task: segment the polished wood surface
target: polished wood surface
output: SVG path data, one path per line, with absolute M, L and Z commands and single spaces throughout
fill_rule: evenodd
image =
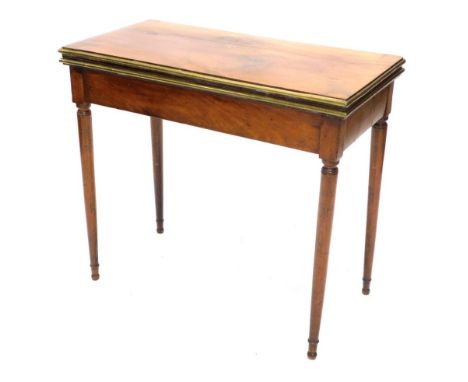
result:
M 363 286 L 362 293 L 366 295 L 370 294 L 370 285 L 375 245 L 380 195 L 381 183 L 386 140 L 387 126 L 386 117 L 373 126 L 371 140 L 370 168 L 369 173 L 368 201 L 367 214 L 367 221 L 365 245 L 365 256 L 363 278 Z
M 374 252 L 387 119 L 391 109 L 394 79 L 403 71 L 401 57 L 353 51 L 280 41 L 153 21 L 149 21 L 70 45 L 61 50 L 63 63 L 69 65 L 73 100 L 77 105 L 89 246 L 93 279 L 99 278 L 97 250 L 97 228 L 90 104 L 96 104 L 151 116 L 151 132 L 157 228 L 157 232 L 163 233 L 163 119 L 174 121 L 318 154 L 323 161 L 318 212 L 312 290 L 308 357 L 315 360 L 322 316 L 339 163 L 347 147 L 372 126 L 372 135 L 363 293 L 368 293 Z
M 317 153 L 319 149 L 320 128 L 323 124 L 323 119 L 318 115 L 299 110 L 292 109 L 220 95 L 172 86 L 136 79 L 131 79 L 102 72 L 85 70 L 81 72 L 87 85 L 86 91 L 88 102 L 121 109 L 159 118 L 206 128 L 234 135 Z M 72 68 L 72 72 L 79 69 Z
M 98 70 L 130 77 L 214 93 L 221 94 L 329 115 L 345 118 L 376 92 L 390 84 L 402 71 L 403 59 L 398 56 L 356 51 L 299 43 L 295 43 L 150 20 L 132 26 L 66 46 L 60 49 L 63 63 L 72 66 Z
M 302 43 L 289 42 L 222 31 L 169 23 L 153 20 L 150 20 L 66 46 L 66 48 L 91 52 L 170 67 L 248 82 L 346 100 L 393 66 L 401 61 L 400 56 L 357 51 Z

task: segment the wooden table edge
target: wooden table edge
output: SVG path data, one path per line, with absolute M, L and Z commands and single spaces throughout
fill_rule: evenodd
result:
M 281 106 L 290 107 L 345 119 L 367 99 L 385 87 L 404 71 L 402 65 L 406 62 L 403 58 L 346 100 L 308 93 L 242 81 L 155 64 L 85 51 L 64 47 L 58 50 L 62 55 L 60 62 L 66 65 L 79 68 L 90 69 L 177 86 L 228 95 L 249 100 L 259 101 Z

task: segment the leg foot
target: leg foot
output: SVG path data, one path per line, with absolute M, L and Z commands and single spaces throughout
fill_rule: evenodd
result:
M 100 277 L 99 272 L 99 265 L 97 266 L 91 266 L 92 274 L 92 280 L 96 281 L 99 280 Z
M 308 351 L 307 355 L 310 360 L 315 360 L 317 356 L 317 352 L 312 352 Z
M 161 221 L 157 221 L 157 233 L 162 234 L 164 232 L 163 221 L 162 219 Z
M 365 295 L 369 295 L 370 293 L 370 285 L 371 279 L 364 279 L 363 277 L 363 283 L 362 294 Z
M 310 339 L 308 340 L 309 344 L 309 349 L 307 353 L 307 357 L 312 360 L 315 360 L 317 356 L 317 348 L 319 341 L 320 340 L 314 340 Z

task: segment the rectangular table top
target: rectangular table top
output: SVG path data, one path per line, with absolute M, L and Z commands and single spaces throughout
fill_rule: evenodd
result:
M 402 72 L 403 58 L 399 56 L 365 52 L 256 37 L 235 33 L 150 20 L 66 46 L 59 51 L 63 54 L 62 62 L 69 65 L 94 69 L 166 83 L 268 102 L 345 117 L 359 104 L 390 82 Z

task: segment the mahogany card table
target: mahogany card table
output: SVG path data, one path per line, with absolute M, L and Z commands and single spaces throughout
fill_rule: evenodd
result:
M 163 133 L 162 120 L 170 120 L 317 154 L 322 161 L 312 288 L 308 358 L 316 359 L 326 279 L 339 162 L 345 149 L 372 126 L 363 284 L 362 293 L 369 294 L 373 259 L 388 116 L 391 110 L 394 79 L 402 73 L 403 57 L 283 41 L 150 20 L 63 47 L 61 62 L 70 66 L 72 98 L 77 107 L 79 137 L 92 279 L 97 281 L 99 273 L 92 127 L 90 105 L 96 104 L 150 116 L 157 223 L 157 233 L 163 233 Z

